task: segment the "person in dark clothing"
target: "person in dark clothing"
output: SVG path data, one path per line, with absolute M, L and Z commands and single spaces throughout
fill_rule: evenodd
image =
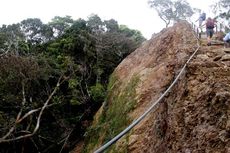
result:
M 214 19 L 212 19 L 209 17 L 206 21 L 205 25 L 206 27 L 207 41 L 208 41 L 207 45 L 210 46 L 211 44 L 211 40 L 213 36 L 214 32 L 214 29 L 216 26 Z

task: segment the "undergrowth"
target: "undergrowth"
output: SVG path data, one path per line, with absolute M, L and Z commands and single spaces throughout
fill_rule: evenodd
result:
M 136 98 L 135 100 L 136 92 L 136 87 L 139 81 L 139 77 L 137 76 L 133 76 L 132 78 L 127 84 L 124 88 L 122 88 L 121 83 L 115 76 L 116 75 L 112 75 L 110 78 L 110 82 L 108 86 L 108 90 L 107 99 L 106 97 L 107 104 L 104 105 L 104 109 L 100 115 L 100 116 L 97 122 L 89 128 L 86 134 L 87 139 L 86 142 L 86 146 L 84 150 L 84 152 L 89 152 L 97 148 L 101 145 L 110 140 L 118 134 L 132 122 L 130 121 L 132 121 L 128 115 L 128 113 L 134 109 L 136 104 Z M 109 149 L 109 151 L 114 152 L 116 152 L 116 148 L 117 147 L 113 146 Z M 127 152 L 125 148 L 124 148 L 122 152 Z M 126 141 L 128 141 L 128 138 L 126 138 Z

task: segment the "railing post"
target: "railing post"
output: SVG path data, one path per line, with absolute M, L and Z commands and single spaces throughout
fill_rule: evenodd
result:
M 201 32 L 199 32 L 199 28 L 197 28 L 197 34 L 200 40 L 201 36 Z
M 220 23 L 220 27 L 219 28 L 221 32 L 223 29 L 223 25 L 224 24 Z

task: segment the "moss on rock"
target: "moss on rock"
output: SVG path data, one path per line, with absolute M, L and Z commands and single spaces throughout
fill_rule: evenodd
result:
M 134 75 L 131 80 L 127 83 L 125 87 L 123 88 L 120 87 L 121 82 L 117 79 L 115 75 L 111 75 L 110 82 L 108 86 L 108 90 L 109 92 L 107 98 L 107 104 L 110 104 L 108 105 L 104 105 L 104 112 L 103 110 L 97 122 L 98 123 L 95 123 L 88 129 L 86 146 L 84 152 L 90 152 L 111 139 L 121 132 L 124 128 L 130 124 L 132 120 L 129 116 L 129 112 L 133 110 L 135 108 L 136 102 L 136 86 L 137 86 L 140 79 L 137 75 Z M 116 147 L 111 147 L 110 150 L 112 152 L 116 152 Z M 125 139 L 128 140 L 128 138 Z

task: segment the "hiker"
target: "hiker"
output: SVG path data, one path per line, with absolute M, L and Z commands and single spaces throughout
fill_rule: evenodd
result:
M 196 21 L 196 22 L 199 21 L 199 27 L 202 33 L 202 24 L 204 20 L 205 22 L 206 18 L 206 14 L 207 13 L 203 12 Z
M 223 39 L 224 43 L 225 48 L 226 47 L 230 47 L 230 32 L 228 33 L 227 33 Z
M 213 30 L 216 25 L 215 22 L 217 22 L 213 20 L 215 19 L 211 19 L 210 16 L 206 21 L 205 25 L 206 27 L 207 41 L 208 41 L 207 45 L 210 46 L 211 44 L 211 40 L 214 33 L 214 30 Z

